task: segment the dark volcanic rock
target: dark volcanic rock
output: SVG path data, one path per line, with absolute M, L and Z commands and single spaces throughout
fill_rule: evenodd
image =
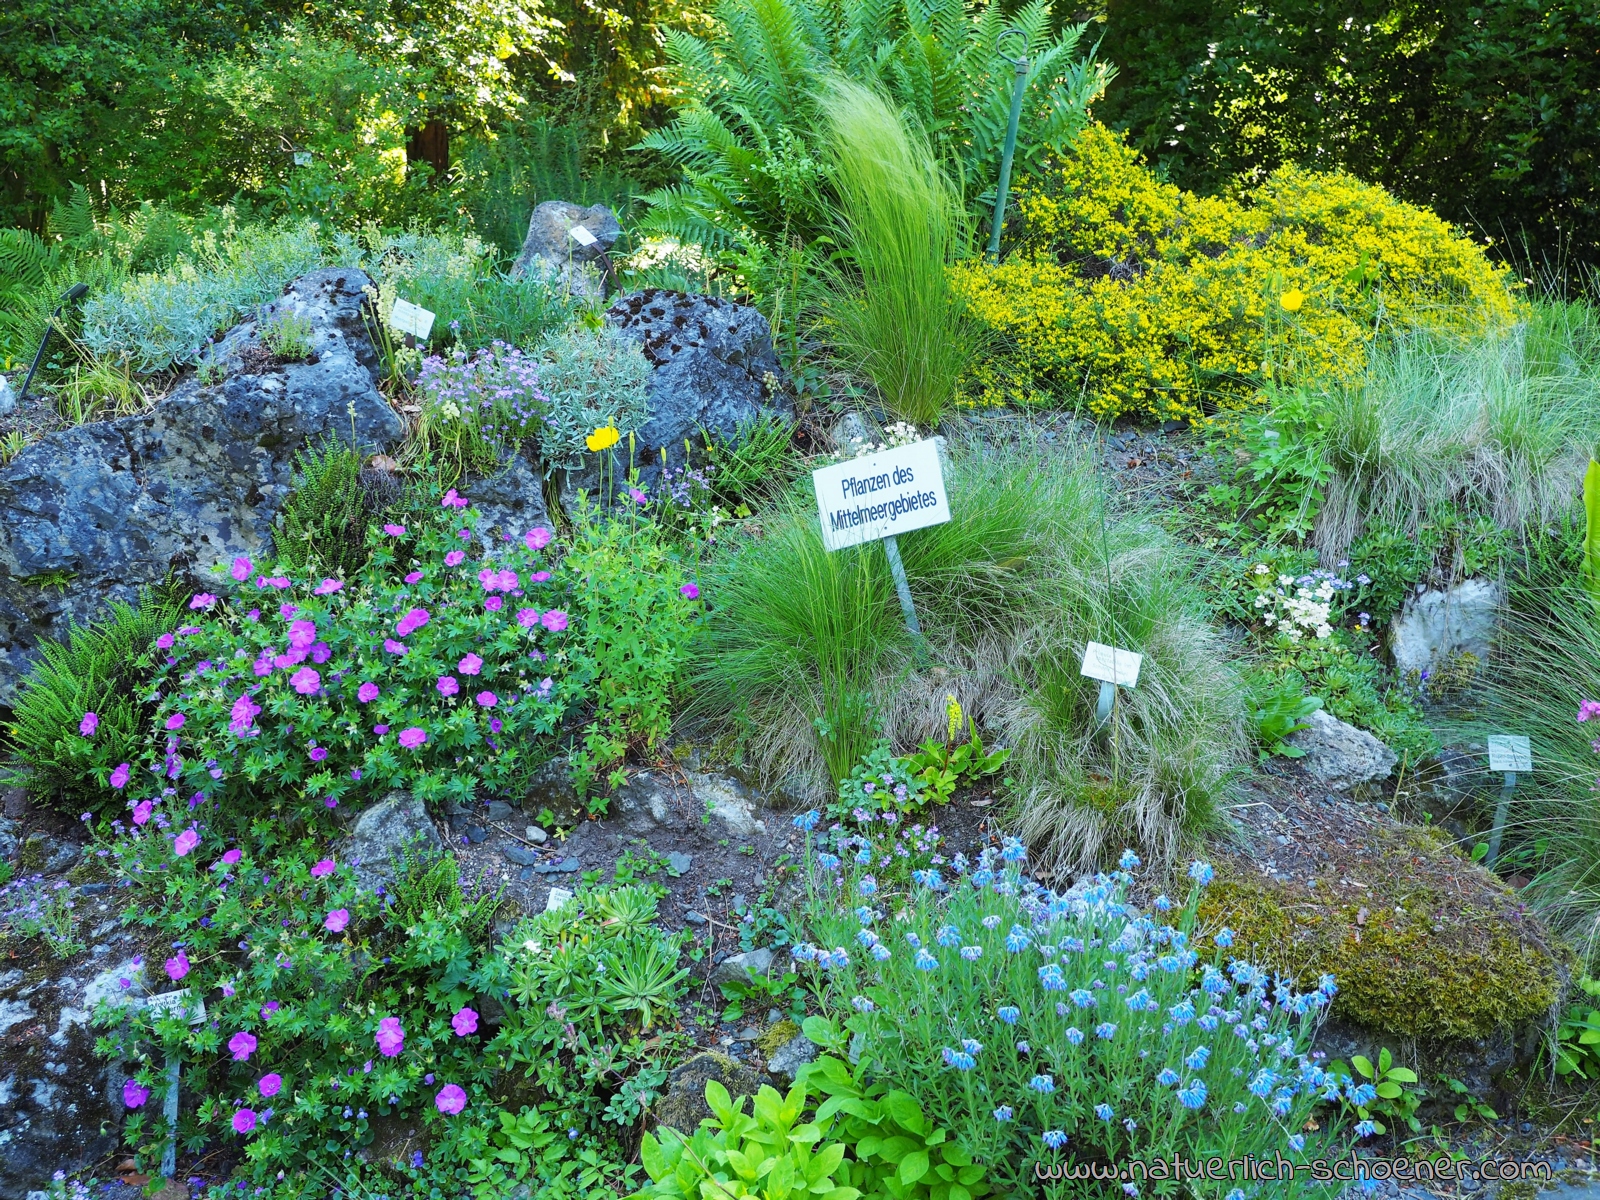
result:
M 203 387 L 192 374 L 145 414 L 73 427 L 44 437 L 0 470 L 0 703 L 9 702 L 42 637 L 62 637 L 71 621 L 96 618 L 107 598 L 133 599 L 141 585 L 159 582 L 170 572 L 200 582 L 211 565 L 241 554 L 261 557 L 269 548 L 273 521 L 290 487 L 293 455 L 311 439 L 355 436 L 365 450 L 385 450 L 402 438 L 403 422 L 374 386 L 376 358 L 360 314 L 368 278 L 358 270 L 333 268 L 312 272 L 289 285 L 267 314 L 295 314 L 311 321 L 313 350 L 306 361 L 279 363 L 261 342 L 254 320 L 234 328 L 212 355 L 228 371 L 221 383 Z

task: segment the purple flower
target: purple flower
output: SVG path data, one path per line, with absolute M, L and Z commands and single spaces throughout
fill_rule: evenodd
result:
M 381 694 L 378 685 L 372 682 L 368 681 L 362 683 L 357 690 L 357 697 L 360 703 L 367 703 L 375 699 Z
M 679 589 L 681 594 L 685 597 L 692 600 L 699 598 L 700 592 L 698 586 L 691 582 L 683 585 Z
M 413 571 L 404 576 L 404 581 L 408 584 L 413 585 L 420 582 L 423 578 L 423 573 L 420 571 Z
M 232 1117 L 232 1127 L 238 1134 L 246 1134 L 255 1129 L 257 1124 L 257 1114 L 249 1108 L 240 1108 Z
M 321 878 L 333 874 L 336 868 L 336 862 L 331 859 L 321 859 L 311 867 L 310 874 L 314 877 Z
M 141 826 L 148 822 L 153 814 L 153 802 L 147 799 L 140 802 L 133 807 L 132 819 L 136 825 Z
M 232 705 L 229 730 L 237 736 L 244 736 L 252 727 L 256 716 L 260 713 L 261 709 L 246 692 L 241 694 Z
M 497 734 L 503 729 L 503 723 L 497 718 L 492 718 L 489 723 L 491 732 Z
M 301 619 L 293 622 L 289 631 L 289 644 L 292 650 L 308 650 L 316 640 L 317 632 L 315 623 L 311 620 Z
M 228 1046 L 234 1061 L 241 1062 L 247 1061 L 258 1045 L 256 1037 L 247 1032 L 241 1031 L 236 1033 L 229 1039 Z
M 237 848 L 231 848 L 221 856 L 221 862 L 228 865 L 234 865 L 241 861 L 242 855 L 242 851 Z
M 186 716 L 182 713 L 174 713 L 168 717 L 165 723 L 165 728 L 169 731 L 175 731 L 181 729 L 186 723 Z
M 459 691 L 459 686 L 457 680 L 449 675 L 437 677 L 436 690 L 443 696 L 447 697 L 456 695 Z
M 90 711 L 84 714 L 80 722 L 79 729 L 80 734 L 85 737 L 92 737 L 96 731 L 100 719 L 94 712 Z
M 360 767 L 352 767 L 350 774 L 352 781 L 360 781 L 362 774 Z M 334 802 L 330 800 L 328 807 L 334 807 Z
M 324 921 L 324 927 L 330 932 L 337 933 L 341 932 L 347 927 L 350 915 L 347 909 L 340 908 L 330 911 Z
M 238 582 L 244 582 L 253 571 L 253 564 L 249 558 L 241 556 L 233 559 L 230 573 L 233 579 Z
M 485 600 L 484 605 L 485 610 L 491 612 L 498 612 L 503 608 L 504 602 L 502 598 L 498 596 L 490 596 Z
M 176 955 L 166 960 L 164 966 L 166 972 L 173 981 L 179 981 L 189 973 L 190 964 L 184 951 L 180 949 Z
M 309 758 L 314 762 L 321 762 L 327 757 L 328 751 L 326 747 L 314 746 L 309 751 Z
M 189 604 L 189 610 L 210 609 L 217 601 L 218 597 L 212 594 L 202 592 L 193 596 Z
M 182 857 L 187 855 L 198 845 L 200 838 L 195 829 L 190 828 L 183 831 L 175 838 L 173 847 L 175 855 Z
M 476 702 L 480 707 L 489 708 L 495 707 L 498 702 L 498 698 L 494 692 L 486 690 L 477 694 L 475 698 Z
M 568 625 L 568 617 L 564 611 L 551 609 L 545 612 L 541 618 L 541 624 L 548 630 L 552 632 L 559 632 L 565 630 Z
M 475 1032 L 478 1027 L 478 1014 L 469 1007 L 464 1007 L 452 1016 L 451 1025 L 458 1037 L 465 1037 Z
M 406 528 L 402 525 L 392 523 L 388 523 L 383 526 L 385 534 L 392 537 L 403 537 L 406 533 Z
M 540 613 L 534 608 L 522 608 L 517 611 L 516 618 L 519 625 L 526 628 L 530 628 L 538 625 L 540 620 Z
M 331 649 L 325 642 L 317 641 L 312 646 L 310 652 L 312 662 L 319 665 L 326 663 L 331 657 Z
M 327 595 L 335 593 L 343 589 L 344 584 L 340 581 L 329 578 L 325 578 L 314 590 L 315 595 Z
M 321 680 L 318 672 L 309 667 L 303 667 L 292 675 L 290 681 L 291 685 L 298 694 L 309 695 L 313 694 L 320 688 Z
M 460 550 L 452 550 L 445 555 L 444 560 L 446 566 L 451 567 L 458 566 L 465 558 L 465 553 Z
M 458 670 L 464 675 L 474 676 L 480 673 L 483 661 L 480 657 L 472 653 L 468 653 L 458 662 Z
M 464 1109 L 466 1102 L 466 1094 L 459 1086 L 452 1084 L 447 1084 L 436 1094 L 436 1106 L 439 1112 L 446 1115 L 457 1115 Z
M 281 1076 L 275 1072 L 264 1075 L 258 1082 L 258 1090 L 263 1097 L 268 1098 L 275 1096 L 281 1091 L 282 1083 Z
M 373 732 L 380 737 L 384 735 L 389 731 L 390 727 L 388 724 L 378 724 L 373 726 Z
M 388 653 L 395 654 L 404 655 L 408 653 L 408 649 L 404 644 L 393 639 L 386 639 L 383 645 L 384 650 Z
M 412 749 L 419 747 L 427 741 L 427 732 L 419 727 L 411 727 L 402 731 L 398 736 L 399 743 L 403 748 Z
M 399 637 L 405 637 L 415 630 L 428 624 L 431 616 L 426 609 L 418 608 L 411 608 L 397 623 L 396 632 Z
M 142 1107 L 150 1096 L 150 1090 L 133 1079 L 129 1079 L 124 1083 L 123 1094 L 124 1105 L 130 1109 L 136 1109 Z
M 404 1033 L 399 1019 L 395 1017 L 387 1017 L 380 1020 L 375 1036 L 375 1040 L 381 1053 L 387 1057 L 396 1057 L 402 1052 L 404 1045 Z
M 471 536 L 471 530 L 464 528 L 457 531 L 457 537 L 463 540 L 470 540 Z
M 550 543 L 553 537 L 551 531 L 544 527 L 536 527 L 525 534 L 524 541 L 528 548 L 535 551 L 541 550 Z
M 111 774 L 109 782 L 114 789 L 121 789 L 128 783 L 131 773 L 131 765 L 125 762 L 118 765 Z
M 454 488 L 450 488 L 440 503 L 442 507 L 461 508 L 467 507 L 469 501 L 465 498 L 459 496 Z

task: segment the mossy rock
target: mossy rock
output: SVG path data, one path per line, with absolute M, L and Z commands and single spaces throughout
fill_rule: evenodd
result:
M 791 1019 L 783 1018 L 776 1022 L 762 1034 L 757 1043 L 763 1057 L 769 1059 L 783 1046 L 801 1033 L 800 1027 Z
M 1359 890 L 1337 878 L 1317 880 L 1318 886 L 1262 879 L 1241 869 L 1226 866 L 1201 898 L 1199 913 L 1204 929 L 1228 926 L 1235 932 L 1233 954 L 1293 978 L 1299 987 L 1311 987 L 1323 973 L 1333 974 L 1339 988 L 1331 1010 L 1336 1016 L 1382 1033 L 1426 1039 L 1480 1039 L 1499 1027 L 1516 1026 L 1549 1013 L 1577 962 L 1569 949 L 1556 940 L 1501 881 L 1464 859 L 1434 831 L 1396 828 L 1368 849 Z
M 713 1115 L 705 1100 L 706 1083 L 713 1080 L 725 1085 L 731 1097 L 754 1096 L 761 1086 L 761 1080 L 753 1070 L 724 1055 L 712 1052 L 701 1052 L 674 1068 L 669 1078 L 668 1093 L 656 1102 L 652 1112 L 657 1125 L 670 1127 L 686 1134 L 693 1134 L 702 1120 Z

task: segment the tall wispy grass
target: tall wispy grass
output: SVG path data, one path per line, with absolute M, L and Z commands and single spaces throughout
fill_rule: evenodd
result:
M 1240 690 L 1225 648 L 1204 619 L 1183 555 L 1169 538 L 1137 514 L 1112 513 L 1088 456 L 1025 449 L 954 452 L 946 477 L 953 520 L 900 539 L 902 556 L 930 652 L 920 657 L 905 630 L 882 548 L 875 544 L 829 555 L 822 546 L 813 496 L 803 486 L 769 522 L 763 535 L 712 566 L 707 591 L 714 599 L 696 685 L 697 713 L 709 725 L 739 732 L 753 767 L 814 799 L 823 798 L 879 733 L 901 751 L 944 733 L 948 695 L 1016 752 L 1007 769 L 1016 782 L 1014 814 L 1045 868 L 1066 874 L 1134 841 L 1170 862 L 1186 835 L 1212 824 L 1228 771 L 1245 748 Z M 1097 685 L 1077 673 L 1088 640 L 1108 642 L 1146 655 L 1138 688 L 1120 696 L 1109 737 L 1093 731 Z
M 1530 302 L 1525 320 L 1511 330 L 1463 344 L 1421 334 L 1404 335 L 1374 354 L 1364 378 L 1333 396 L 1326 452 L 1334 472 L 1316 527 L 1317 545 L 1326 558 L 1338 558 L 1370 522 L 1381 521 L 1412 531 L 1449 502 L 1474 508 L 1513 532 L 1554 519 L 1573 503 L 1573 483 L 1600 431 L 1600 318 L 1586 302 L 1547 299 Z
M 824 84 L 817 99 L 827 126 L 833 184 L 841 200 L 834 216 L 852 269 L 834 276 L 825 308 L 836 347 L 850 365 L 873 382 L 886 408 L 899 419 L 933 426 L 954 397 L 960 372 L 971 350 L 971 334 L 962 319 L 946 270 L 963 239 L 959 195 L 942 173 L 925 137 L 875 91 L 838 78 Z

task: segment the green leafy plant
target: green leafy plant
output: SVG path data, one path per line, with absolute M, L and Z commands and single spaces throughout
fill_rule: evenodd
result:
M 69 958 L 84 949 L 84 943 L 78 934 L 70 883 L 64 880 L 47 880 L 41 877 L 9 883 L 9 870 L 6 881 L 0 881 L 0 929 L 15 938 L 39 937 L 55 958 Z
M 1559 1075 L 1574 1075 L 1587 1080 L 1600 1075 L 1600 1009 L 1591 1006 L 1590 1002 L 1600 997 L 1600 982 L 1586 975 L 1576 982 L 1588 1000 L 1569 1005 L 1563 1015 L 1554 1036 L 1555 1072 Z
M 136 606 L 112 600 L 105 620 L 72 626 L 65 642 L 42 641 L 37 663 L 21 682 L 8 729 L 19 762 L 26 767 L 25 784 L 37 795 L 73 814 L 85 810 L 104 812 L 121 808 L 121 798 L 107 787 L 107 780 L 120 763 L 139 761 L 151 708 L 146 691 L 153 670 L 144 656 L 157 638 L 170 630 L 177 616 L 177 606 L 153 593 L 142 596 Z
M 1326 401 L 1300 388 L 1284 391 L 1269 389 L 1270 413 L 1247 416 L 1240 420 L 1237 439 L 1243 457 L 1230 483 L 1213 486 L 1206 495 L 1210 502 L 1231 515 L 1241 526 L 1271 543 L 1302 540 L 1312 532 L 1325 488 L 1333 473 L 1322 449 L 1330 419 Z
M 906 769 L 921 782 L 928 798 L 937 803 L 948 803 L 957 788 L 971 785 L 1000 771 L 1010 756 L 1010 750 L 1002 748 L 987 752 L 974 722 L 967 717 L 968 735 L 966 742 L 957 741 L 963 719 L 962 708 L 952 693 L 947 698 L 948 725 L 944 742 L 930 740 L 903 760 Z
M 1360 1089 L 1365 1085 L 1365 1091 L 1348 1095 L 1346 1102 L 1361 1122 L 1371 1122 L 1373 1130 L 1380 1135 L 1388 1132 L 1383 1120 L 1406 1128 L 1415 1133 L 1421 1131 L 1421 1123 L 1416 1114 L 1428 1092 L 1420 1086 L 1417 1074 L 1409 1068 L 1396 1064 L 1390 1050 L 1385 1047 L 1380 1050 L 1376 1064 L 1364 1056 L 1352 1056 L 1349 1067 L 1337 1060 L 1328 1065 L 1327 1072 L 1330 1077 L 1344 1080 Z
M 1493 1108 L 1470 1090 L 1465 1082 L 1459 1079 L 1442 1075 L 1438 1078 L 1449 1094 L 1460 1098 L 1453 1111 L 1456 1120 L 1463 1123 L 1475 1117 L 1480 1120 L 1489 1121 L 1499 1121 L 1499 1116 Z
M 286 312 L 262 319 L 260 326 L 260 335 L 263 342 L 280 361 L 301 361 L 307 358 L 312 350 L 312 327 L 309 318 Z
M 1308 717 L 1324 706 L 1321 697 L 1305 695 L 1303 681 L 1298 675 L 1288 673 L 1275 677 L 1265 673 L 1247 677 L 1251 688 L 1250 718 L 1263 762 L 1271 755 L 1293 758 L 1303 757 L 1306 752 L 1303 748 L 1290 745 L 1284 740 L 1292 733 L 1309 727 Z
M 792 426 L 779 416 L 756 416 L 739 425 L 732 440 L 724 444 L 702 429 L 705 456 L 710 468 L 710 487 L 717 500 L 729 506 L 754 502 L 782 493 L 796 475 L 798 468 L 791 447 L 793 432 Z
M 1600 613 L 1600 462 L 1591 457 L 1583 478 L 1582 494 L 1585 517 L 1585 533 L 1583 543 L 1582 578 L 1584 586 L 1594 600 L 1597 608 Z
M 606 328 L 596 330 L 581 326 L 549 334 L 538 346 L 538 386 L 548 400 L 542 413 L 538 441 L 547 462 L 560 466 L 580 466 L 587 448 L 587 439 L 596 429 L 610 426 L 625 435 L 638 429 L 646 419 L 650 366 L 638 344 Z
M 719 989 L 726 1003 L 722 1015 L 722 1021 L 737 1022 L 743 1019 L 747 1011 L 758 1016 L 773 1008 L 778 1008 L 796 1019 L 803 1019 L 806 1008 L 806 990 L 798 985 L 798 974 L 791 972 L 765 974 L 747 971 L 745 979 L 727 981 L 720 984 Z
M 318 445 L 308 445 L 296 454 L 294 466 L 298 477 L 281 510 L 281 526 L 273 543 L 279 560 L 295 574 L 319 568 L 339 579 L 357 573 L 368 557 L 367 531 L 373 520 L 381 517 L 397 495 L 384 496 L 385 490 L 398 494 L 399 488 L 386 489 L 374 479 L 370 487 L 364 484 L 361 451 L 331 436 Z

